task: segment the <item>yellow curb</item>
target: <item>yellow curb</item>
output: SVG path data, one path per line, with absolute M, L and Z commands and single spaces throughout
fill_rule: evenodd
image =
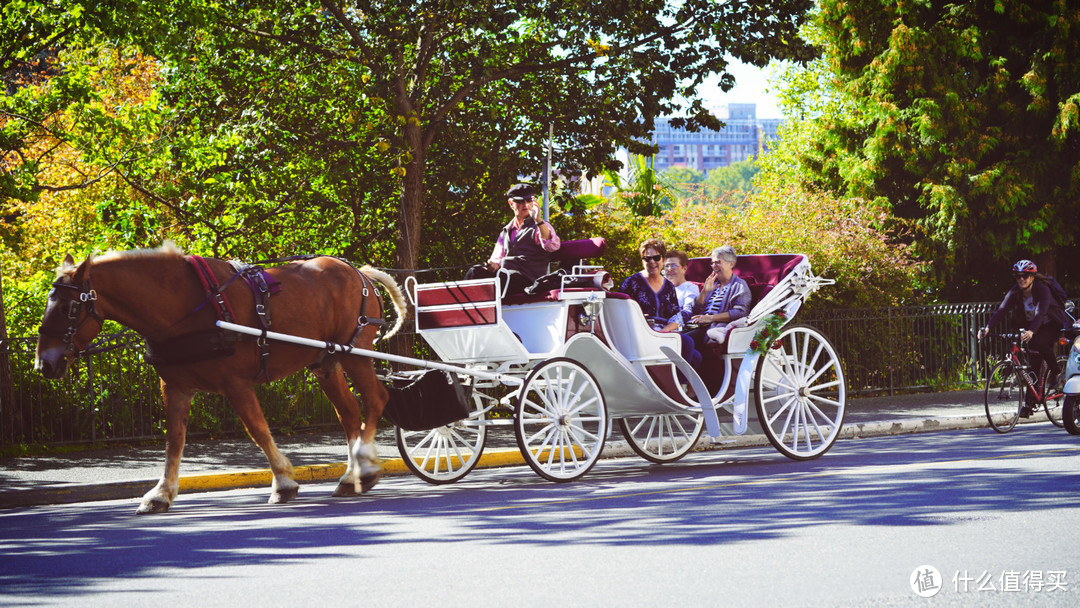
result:
M 201 492 L 235 488 L 266 487 L 272 483 L 273 477 L 270 469 L 257 469 L 237 472 L 180 476 L 178 489 L 182 493 Z M 348 464 L 343 462 L 318 465 L 294 466 L 294 479 L 300 483 L 313 483 L 338 481 L 345 473 Z M 476 466 L 481 469 L 524 464 L 524 460 L 519 451 L 514 449 L 488 451 L 482 455 Z M 412 474 L 402 458 L 384 460 L 380 462 L 383 475 L 395 475 Z

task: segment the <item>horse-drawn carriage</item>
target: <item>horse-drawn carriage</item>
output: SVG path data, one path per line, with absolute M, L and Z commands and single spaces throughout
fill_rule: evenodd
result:
M 713 440 L 745 432 L 754 407 L 757 425 L 779 451 L 794 460 L 812 459 L 826 452 L 838 437 L 845 411 L 845 385 L 841 362 L 829 341 L 812 327 L 787 325 L 810 292 L 831 281 L 814 276 L 804 255 L 740 255 L 734 271 L 750 284 L 753 308 L 745 321 L 731 325 L 725 343 L 708 347 L 701 369 L 708 383 L 679 355 L 680 335 L 652 330 L 636 301 L 598 285 L 603 268 L 576 264 L 557 289 L 501 299 L 495 279 L 424 284 L 408 281 L 405 288 L 415 308 L 416 329 L 442 361 L 460 366 L 462 375 L 471 379 L 473 410 L 468 418 L 429 430 L 397 430 L 398 447 L 410 470 L 431 483 L 446 483 L 462 478 L 478 463 L 490 427 L 512 424 L 519 449 L 530 466 L 547 480 L 564 481 L 582 476 L 596 463 L 616 421 L 630 447 L 640 456 L 657 463 L 676 461 L 694 448 L 705 428 Z M 602 253 L 602 239 L 566 242 L 561 257 L 589 259 Z M 707 257 L 690 260 L 687 279 L 702 282 L 711 270 Z M 783 326 L 776 336 L 758 335 L 772 321 L 771 326 Z
M 224 345 L 222 352 L 157 364 L 167 411 L 166 471 L 160 483 L 145 496 L 138 512 L 167 511 L 178 490 L 177 474 L 191 396 L 199 390 L 225 394 L 267 457 L 274 475 L 272 502 L 287 502 L 298 492 L 290 464 L 274 445 L 252 389 L 253 382 L 272 380 L 305 367 L 311 368 L 340 415 L 349 445 L 349 466 L 334 494 L 349 495 L 368 490 L 378 477 L 372 423 L 381 415 L 387 392 L 376 383 L 371 359 L 405 363 L 421 370 L 394 372 L 383 381 L 408 384 L 432 368 L 465 385 L 470 398 L 459 414 L 430 428 L 396 429 L 398 446 L 408 466 L 425 481 L 442 484 L 460 479 L 478 464 L 491 427 L 511 424 L 522 455 L 535 472 L 552 481 L 568 481 L 584 475 L 597 461 L 616 421 L 632 450 L 655 463 L 676 461 L 696 447 L 704 428 L 714 440 L 743 433 L 753 423 L 783 455 L 799 460 L 817 458 L 837 440 L 844 418 L 846 394 L 842 364 L 827 338 L 812 328 L 789 323 L 810 293 L 832 281 L 815 276 L 805 255 L 792 254 L 739 256 L 734 272 L 749 283 L 754 298 L 749 316 L 731 325 L 723 344 L 710 346 L 698 373 L 679 355 L 681 336 L 652 330 L 636 302 L 603 286 L 603 268 L 577 263 L 550 291 L 501 298 L 498 279 L 421 284 L 409 279 L 405 289 L 414 306 L 416 329 L 441 361 L 414 359 L 371 350 L 383 312 L 381 300 L 372 296 L 378 283 L 388 291 L 401 320 L 405 305 L 397 285 L 385 273 L 332 258 L 308 258 L 262 271 L 184 255 L 168 247 L 153 252 L 110 256 L 75 266 L 69 258 L 60 272 L 45 313 L 38 348 L 38 367 L 49 377 L 59 377 L 77 351 L 85 348 L 109 318 L 141 332 L 162 353 L 214 341 Z M 564 242 L 559 257 L 589 260 L 602 253 L 603 239 Z M 707 259 L 693 259 L 686 279 L 701 282 L 710 272 Z M 205 333 L 216 308 L 217 326 L 230 335 L 255 337 L 238 343 Z M 362 405 L 349 392 L 343 373 L 363 396 Z M 285 286 L 272 300 L 268 284 Z M 152 299 L 161 303 L 147 310 L 138 306 Z

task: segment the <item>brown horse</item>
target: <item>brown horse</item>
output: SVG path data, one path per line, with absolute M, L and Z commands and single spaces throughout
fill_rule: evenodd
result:
M 169 243 L 161 248 L 92 256 L 76 267 L 68 254 L 50 293 L 37 343 L 36 368 L 48 378 L 61 377 L 78 351 L 86 348 L 108 318 L 139 332 L 153 348 L 166 412 L 166 458 L 164 474 L 156 487 L 144 496 L 137 513 L 167 512 L 178 492 L 180 463 L 192 399 L 198 391 L 223 394 L 267 458 L 274 477 L 269 503 L 284 503 L 298 495 L 291 462 L 277 449 L 254 391 L 254 383 L 278 379 L 309 366 L 336 410 L 348 443 L 349 465 L 333 495 L 348 496 L 367 491 L 378 480 L 379 470 L 374 442 L 376 426 L 388 397 L 387 389 L 378 381 L 371 358 L 348 355 L 332 356 L 327 350 L 275 342 L 264 347 L 255 340 L 222 333 L 214 327 L 222 310 L 232 314 L 235 323 L 261 328 L 257 306 L 261 290 L 251 288 L 228 262 L 208 258 L 201 275 L 189 259 Z M 266 269 L 262 282 L 278 281 L 280 288 L 259 310 L 268 315 L 273 331 L 368 349 L 375 343 L 383 312 L 376 282 L 390 294 L 398 320 L 386 337 L 399 330 L 405 316 L 405 301 L 396 282 L 386 274 L 367 266 L 358 269 L 334 257 L 316 257 Z M 345 373 L 362 397 L 362 407 L 348 386 Z M 216 283 L 225 298 L 212 297 Z

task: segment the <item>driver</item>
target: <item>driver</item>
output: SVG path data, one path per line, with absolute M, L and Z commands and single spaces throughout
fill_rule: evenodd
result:
M 503 297 L 521 293 L 538 278 L 547 273 L 551 253 L 560 249 L 561 242 L 553 227 L 541 218 L 534 188 L 528 184 L 516 184 L 507 191 L 508 204 L 515 217 L 501 231 L 491 255 L 486 263 L 472 266 L 465 275 L 465 280 L 489 278 L 502 274 L 507 277 L 502 291 Z

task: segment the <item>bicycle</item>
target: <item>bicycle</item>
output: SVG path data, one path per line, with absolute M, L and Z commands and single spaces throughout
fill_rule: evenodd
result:
M 1059 382 L 1044 394 L 1044 388 L 1048 373 L 1045 365 L 1041 365 L 1038 378 L 1028 363 L 1028 351 L 1020 337 L 1024 330 L 1015 333 L 993 334 L 989 336 L 1011 340 L 1011 349 L 992 368 L 987 376 L 985 388 L 985 409 L 987 418 L 992 428 L 999 433 L 1007 433 L 1015 427 L 1025 408 L 1029 408 L 1028 416 L 1042 406 L 1048 419 L 1056 426 L 1063 427 L 1062 404 L 1063 395 L 1061 379 L 1065 368 L 1066 357 L 1058 356 Z

